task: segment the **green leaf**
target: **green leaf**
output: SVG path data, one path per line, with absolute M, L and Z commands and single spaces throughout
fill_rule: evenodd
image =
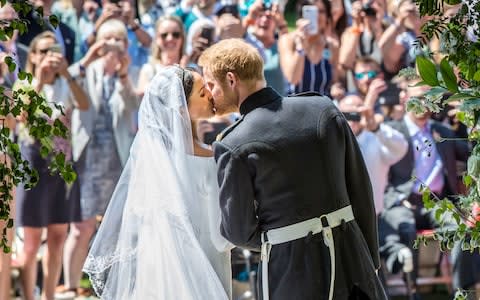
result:
M 14 222 L 14 220 L 13 219 L 9 219 L 7 224 L 7 228 L 13 228 Z
M 4 59 L 5 64 L 7 64 L 8 68 L 11 73 L 15 71 L 16 67 L 16 65 L 12 57 L 8 56 L 7 55 Z
M 442 75 L 442 77 L 448 90 L 454 93 L 458 92 L 457 78 L 454 73 L 453 69 L 450 65 L 446 57 L 444 58 L 443 58 L 440 64 L 440 71 Z
M 27 73 L 27 79 L 30 85 L 31 84 L 32 84 L 33 79 L 33 75 L 31 73 Z
M 435 220 L 440 221 L 443 213 L 444 211 L 440 209 L 439 209 L 435 211 Z
M 42 18 L 41 18 L 38 20 L 37 21 L 41 26 L 43 23 L 43 8 L 42 6 L 38 6 L 35 10 Z
M 18 79 L 23 80 L 27 79 L 26 78 L 26 73 L 24 71 L 20 71 L 19 73 L 18 71 Z
M 446 102 L 459 101 L 465 100 L 478 98 L 478 97 L 471 95 L 463 93 L 458 93 L 454 94 L 447 99 Z
M 61 152 L 59 153 L 55 156 L 55 162 L 60 166 L 64 166 L 65 164 L 65 154 Z
M 10 129 L 7 127 L 5 127 L 1 129 L 1 131 L 2 135 L 8 137 L 10 133 Z
M 47 157 L 49 153 L 49 149 L 47 147 L 43 146 L 41 146 L 40 151 L 40 156 L 41 154 L 42 158 L 46 158 Z
M 428 210 L 433 209 L 435 205 L 434 201 L 430 198 L 430 191 L 427 189 L 422 192 L 422 200 L 424 204 L 424 207 Z
M 473 77 L 473 80 L 478 81 L 480 81 L 480 70 L 478 70 L 474 73 Z
M 54 15 L 52 15 L 49 17 L 49 21 L 54 28 L 56 28 L 58 26 L 59 22 L 58 17 Z
M 14 31 L 14 29 L 10 26 L 6 26 L 8 27 L 4 27 L 3 30 L 8 38 L 11 39 L 12 39 Z
M 51 117 L 53 112 L 52 108 L 51 108 L 47 106 L 43 108 L 43 112 L 46 114 L 47 114 L 48 117 Z
M 469 112 L 480 109 L 480 98 L 471 98 L 462 102 L 461 106 L 460 104 L 460 109 L 463 111 Z
M 472 177 L 469 175 L 465 175 L 463 179 L 463 181 L 466 187 L 470 187 L 473 181 Z
M 437 73 L 436 69 L 435 64 L 428 59 L 424 57 L 420 56 L 417 56 L 416 61 L 416 65 L 417 65 L 420 76 L 424 82 L 431 86 L 438 86 L 439 82 L 437 77 Z

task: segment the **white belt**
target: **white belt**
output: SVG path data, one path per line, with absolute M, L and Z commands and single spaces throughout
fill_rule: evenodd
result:
M 329 293 L 329 299 L 332 300 L 333 298 L 335 275 L 335 250 L 332 229 L 342 224 L 342 222 L 348 222 L 354 220 L 354 215 L 350 205 L 345 207 L 324 215 L 301 222 L 279 228 L 272 229 L 261 234 L 261 238 L 262 244 L 261 248 L 262 270 L 262 286 L 263 300 L 269 300 L 268 273 L 268 265 L 271 249 L 273 245 L 280 244 L 305 237 L 310 234 L 316 234 L 322 232 L 324 241 L 326 245 L 329 249 L 331 266 L 330 286 Z M 322 225 L 322 220 L 327 220 L 327 225 Z

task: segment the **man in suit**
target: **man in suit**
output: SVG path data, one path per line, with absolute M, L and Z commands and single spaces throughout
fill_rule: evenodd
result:
M 214 145 L 215 158 L 218 165 L 218 178 L 220 186 L 220 205 L 222 212 L 221 233 L 235 245 L 246 248 L 261 249 L 262 256 L 261 273 L 261 299 L 386 299 L 385 293 L 375 272 L 379 267 L 377 225 L 370 180 L 356 140 L 343 116 L 330 99 L 314 94 L 283 98 L 265 83 L 262 58 L 253 46 L 240 39 L 226 39 L 208 48 L 202 55 L 199 62 L 203 68 L 205 81 L 213 96 L 214 104 L 218 114 L 240 110 L 241 116 L 238 121 L 222 132 Z
M 28 21 L 27 31 L 23 34 L 19 35 L 18 42 L 28 48 L 32 40 L 40 33 L 47 30 L 54 32 L 59 43 L 62 47 L 62 51 L 69 64 L 74 63 L 75 37 L 75 32 L 67 25 L 61 22 L 60 21 L 56 28 L 51 24 L 48 18 L 52 13 L 51 9 L 54 2 L 54 0 L 34 0 L 33 3 L 34 7 L 43 7 L 43 21 L 41 17 L 37 12 L 33 11 L 29 12 L 24 18 Z M 26 56 L 21 59 L 20 64 L 23 70 L 26 62 Z M 42 25 L 39 24 L 44 21 Z
M 449 197 L 458 194 L 457 185 L 458 177 L 456 165 L 457 161 L 466 161 L 469 153 L 469 147 L 465 141 L 457 140 L 447 140 L 455 137 L 453 131 L 441 123 L 430 120 L 431 113 L 427 112 L 420 114 L 411 111 L 406 113 L 402 119 L 390 122 L 389 125 L 403 134 L 409 143 L 408 151 L 404 158 L 390 168 L 389 177 L 389 182 L 386 189 L 385 200 L 385 218 L 395 231 L 399 233 L 400 239 L 410 246 L 414 254 L 414 262 L 415 268 L 413 279 L 416 279 L 418 260 L 418 251 L 413 249 L 413 244 L 417 234 L 417 230 L 426 229 L 432 229 L 438 227 L 438 223 L 435 219 L 434 212 L 425 210 L 422 199 L 421 185 L 426 186 L 436 195 L 440 198 Z M 408 97 L 420 97 L 429 89 L 425 87 L 408 87 L 407 91 Z M 412 181 L 412 176 L 417 179 Z

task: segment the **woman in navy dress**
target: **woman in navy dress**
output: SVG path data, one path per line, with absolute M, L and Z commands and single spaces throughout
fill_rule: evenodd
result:
M 331 29 L 331 9 L 329 0 L 305 0 L 299 4 L 299 15 L 301 15 L 302 7 L 306 5 L 315 5 L 318 9 L 317 25 L 318 29 L 316 34 L 309 33 L 310 21 L 303 18 L 298 19 L 296 25 L 296 30 L 280 37 L 279 42 L 280 63 L 283 72 L 289 84 L 289 94 L 310 91 L 318 92 L 323 95 L 329 95 L 330 87 L 335 80 L 336 73 L 333 67 L 337 65 L 339 44 Z

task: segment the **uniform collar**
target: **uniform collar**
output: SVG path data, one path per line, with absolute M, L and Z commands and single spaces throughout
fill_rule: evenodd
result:
M 265 105 L 281 98 L 281 97 L 274 89 L 270 87 L 266 87 L 248 96 L 240 106 L 240 111 L 241 115 L 247 114 L 253 110 L 257 108 Z

